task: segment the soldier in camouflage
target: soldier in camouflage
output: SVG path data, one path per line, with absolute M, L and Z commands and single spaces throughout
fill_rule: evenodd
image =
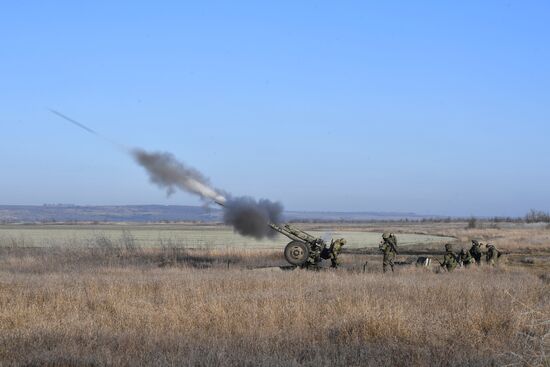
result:
M 382 236 L 382 240 L 379 246 L 379 250 L 383 252 L 383 270 L 384 274 L 387 270 L 387 267 L 390 266 L 393 273 L 394 270 L 394 260 L 397 254 L 397 241 L 396 236 L 392 233 L 384 232 Z
M 341 238 L 342 239 L 338 239 L 331 243 L 330 249 L 330 253 L 331 267 L 333 268 L 337 268 L 340 264 L 338 257 L 341 251 L 343 246 L 347 243 L 345 239 Z
M 482 254 L 480 243 L 476 240 L 472 240 L 472 245 L 469 251 L 469 252 L 474 259 L 477 265 L 479 265 L 481 264 L 481 260 Z
M 469 267 L 475 261 L 471 254 L 463 248 L 459 254 L 458 256 L 459 264 L 460 264 L 465 267 Z
M 450 244 L 446 244 L 445 247 L 446 252 L 444 256 L 444 259 L 442 263 L 440 263 L 443 268 L 450 272 L 454 270 L 458 264 L 458 258 L 452 250 L 452 245 Z
M 496 262 L 501 255 L 501 252 L 497 250 L 495 246 L 491 244 L 487 243 L 486 248 L 487 246 L 486 260 L 487 264 L 493 266 L 495 266 Z

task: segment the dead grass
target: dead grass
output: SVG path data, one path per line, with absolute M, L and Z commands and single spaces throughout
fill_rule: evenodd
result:
M 377 265 L 370 273 L 341 270 L 311 271 L 250 270 L 251 265 L 281 263 L 281 253 L 258 250 L 197 250 L 181 252 L 168 247 L 162 249 L 79 249 L 3 249 L 0 253 L 0 366 L 105 366 L 109 365 L 202 366 L 364 366 L 395 365 L 428 366 L 550 365 L 550 282 L 521 269 L 484 267 L 439 274 L 423 269 L 401 267 L 396 274 L 382 275 Z M 353 264 L 352 255 L 346 255 L 347 264 Z

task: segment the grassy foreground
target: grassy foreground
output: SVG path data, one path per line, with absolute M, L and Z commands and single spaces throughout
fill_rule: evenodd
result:
M 202 366 L 331 366 L 400 365 L 423 366 L 550 365 L 550 283 L 522 269 L 487 268 L 436 274 L 425 269 L 401 268 L 395 274 L 363 273 L 348 271 L 292 271 L 250 270 L 247 265 L 270 254 L 233 251 L 229 254 L 180 254 L 177 263 L 166 266 L 169 254 L 145 252 L 130 254 L 88 253 L 64 250 L 37 250 L 5 249 L 0 255 L 0 365 L 99 366 L 109 365 Z

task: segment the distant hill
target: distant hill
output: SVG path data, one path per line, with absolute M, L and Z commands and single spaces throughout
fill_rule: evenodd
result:
M 218 222 L 222 221 L 222 211 L 217 208 L 210 208 L 198 206 L 158 205 L 95 206 L 59 205 L 25 206 L 15 205 L 0 205 L 0 222 L 5 223 L 59 222 L 158 222 L 169 221 Z M 402 219 L 417 220 L 427 217 L 413 213 L 346 212 L 313 212 L 289 211 L 284 213 L 287 221 L 356 221 L 379 220 L 397 220 Z

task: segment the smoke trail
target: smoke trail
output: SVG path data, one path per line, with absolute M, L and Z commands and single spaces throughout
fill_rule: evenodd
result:
M 272 237 L 278 234 L 268 226 L 268 223 L 281 223 L 283 208 L 280 203 L 264 199 L 257 201 L 249 197 L 240 197 L 234 198 L 230 197 L 224 206 L 224 222 L 229 225 L 232 225 L 236 232 L 244 236 L 251 236 L 260 239 L 266 237 Z
M 121 144 L 113 140 L 102 135 L 96 131 L 77 121 L 65 115 L 60 112 L 53 109 L 47 108 L 50 112 L 67 121 L 80 128 L 91 134 L 104 140 L 115 146 L 118 149 L 127 152 L 128 148 Z
M 145 168 L 150 178 L 151 182 L 162 188 L 166 189 L 168 196 L 172 195 L 178 188 L 184 191 L 197 195 L 203 199 L 210 199 L 218 202 L 222 204 L 226 201 L 225 197 L 219 192 L 211 187 L 207 178 L 203 176 L 200 172 L 192 168 L 186 166 L 175 158 L 171 153 L 163 152 L 147 152 L 144 150 L 137 148 L 131 151 L 132 156 L 138 164 Z

